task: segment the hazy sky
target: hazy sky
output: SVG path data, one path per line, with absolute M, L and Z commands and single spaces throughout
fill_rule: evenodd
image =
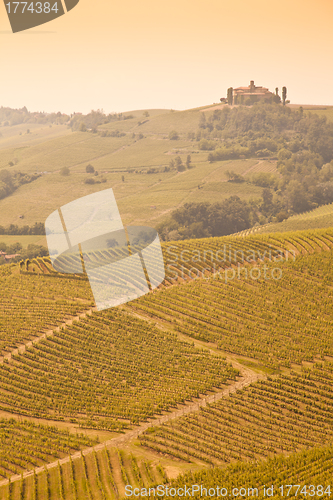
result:
M 226 95 L 226 88 L 248 85 L 251 79 L 273 91 L 286 85 L 290 102 L 306 104 L 333 104 L 333 69 L 332 60 L 333 38 L 333 0 L 166 0 L 119 0 L 80 0 L 78 6 L 64 16 L 40 27 L 12 35 L 4 4 L 0 3 L 0 106 L 21 107 L 26 106 L 30 110 L 71 112 L 76 111 L 88 112 L 92 109 L 102 108 L 107 112 L 147 108 L 163 108 L 184 109 L 217 102 Z

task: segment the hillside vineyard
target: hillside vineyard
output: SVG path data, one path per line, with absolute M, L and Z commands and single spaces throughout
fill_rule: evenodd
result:
M 0 365 L 0 412 L 5 418 L 0 419 L 0 498 L 6 500 L 100 500 L 125 498 L 126 487 L 179 487 L 193 481 L 211 485 L 218 480 L 226 486 L 258 487 L 262 498 L 264 484 L 273 481 L 278 486 L 301 481 L 327 492 L 331 468 L 332 408 L 332 259 L 333 234 L 331 229 L 216 238 L 163 243 L 163 251 L 167 270 L 165 282 L 152 293 L 116 309 L 95 312 L 89 284 L 84 275 L 66 273 L 66 256 L 63 262 L 64 273 L 54 272 L 47 257 L 28 260 L 1 267 L 3 283 L 2 299 L 12 314 L 2 314 L 2 357 Z M 265 267 L 280 269 L 279 279 L 266 279 L 262 273 Z M 102 249 L 96 257 L 106 257 L 117 249 Z M 272 498 L 280 498 L 278 489 Z

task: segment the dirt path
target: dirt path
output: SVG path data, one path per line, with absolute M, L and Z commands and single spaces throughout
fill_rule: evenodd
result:
M 57 327 L 52 330 L 48 330 L 39 336 L 29 341 L 19 345 L 19 346 L 3 356 L 0 357 L 0 364 L 4 364 L 4 360 L 11 360 L 12 356 L 24 353 L 27 349 L 38 343 L 42 340 L 53 335 L 55 332 L 59 332 L 61 328 L 72 324 L 74 320 L 79 320 L 88 316 L 91 315 L 94 310 L 96 310 L 96 306 L 83 311 L 79 315 L 71 317 L 65 321 Z
M 207 395 L 202 397 L 195 402 L 190 402 L 179 409 L 150 421 L 142 424 L 134 429 L 127 432 L 123 435 L 111 439 L 92 447 L 83 450 L 82 454 L 86 456 L 94 451 L 99 451 L 106 447 L 112 446 L 116 447 L 135 439 L 149 428 L 157 426 L 185 415 L 199 411 L 201 407 L 205 407 L 208 404 L 213 403 L 255 382 L 260 379 L 266 378 L 265 376 L 243 366 L 237 362 L 233 362 L 233 366 L 241 371 L 241 377 L 235 383 L 231 384 L 222 390 L 213 394 Z M 23 478 L 27 478 L 31 476 L 35 473 L 37 474 L 45 471 L 45 467 L 49 470 L 58 466 L 58 463 L 65 464 L 72 460 L 78 459 L 81 457 L 81 452 L 77 452 L 69 456 L 65 457 L 61 459 L 23 473 Z M 14 475 L 9 480 L 13 482 L 21 480 L 22 475 Z M 9 483 L 8 479 L 0 481 L 0 487 Z
M 115 437 L 97 445 L 82 450 L 83 455 L 88 455 L 94 451 L 98 451 L 108 446 L 118 447 L 135 439 L 149 428 L 163 424 L 187 414 L 196 412 L 208 404 L 216 402 L 225 397 L 256 382 L 260 379 L 266 378 L 264 374 L 245 367 L 231 355 L 226 357 L 235 369 L 239 370 L 240 376 L 237 380 L 224 388 L 208 395 L 204 395 L 194 401 L 189 401 L 183 405 L 179 405 L 177 410 L 167 412 L 162 415 L 150 420 L 119 436 Z M 92 314 L 96 308 L 90 308 L 79 315 L 69 319 L 53 330 L 49 330 L 35 339 L 20 346 L 5 356 L 5 359 L 11 359 L 12 355 L 24 352 L 27 348 L 52 335 L 62 327 L 68 325 L 72 324 L 74 320 L 78 320 Z M 65 464 L 72 460 L 81 458 L 81 451 L 61 459 L 30 470 L 23 473 L 23 478 L 27 478 L 35 474 L 42 473 L 46 468 L 51 469 L 57 467 L 58 463 Z M 180 340 L 187 341 L 193 343 L 199 347 L 207 349 L 211 354 L 225 357 L 225 353 L 218 351 L 210 346 L 203 343 L 181 335 Z M 126 309 L 126 313 L 149 321 L 149 318 L 132 311 Z M 21 480 L 22 475 L 13 475 L 9 480 L 13 482 Z M 8 479 L 0 480 L 0 487 L 9 483 Z M 163 324 L 157 324 L 161 330 L 169 329 Z M 0 362 L 3 362 L 3 357 Z
M 185 204 L 187 199 L 198 189 L 196 186 L 195 188 L 190 190 L 188 193 L 179 204 L 171 208 L 165 210 L 161 212 L 156 216 L 155 217 L 151 217 L 150 220 L 154 220 L 159 218 L 173 211 L 178 209 Z M 222 167 L 220 166 L 219 165 L 216 169 L 211 172 L 201 179 L 200 184 L 205 183 L 205 180 L 208 178 L 218 170 Z M 176 175 L 181 175 L 187 171 L 183 172 L 177 172 L 174 177 L 178 176 Z M 221 182 L 228 182 L 228 178 L 224 180 L 220 181 Z

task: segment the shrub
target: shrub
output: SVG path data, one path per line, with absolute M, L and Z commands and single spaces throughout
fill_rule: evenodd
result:
M 202 150 L 214 150 L 215 148 L 216 143 L 213 141 L 209 141 L 206 139 L 201 139 L 199 143 L 199 149 Z
M 86 167 L 86 172 L 89 173 L 94 173 L 95 171 L 94 167 L 90 164 L 89 163 Z
M 93 178 L 89 177 L 90 178 L 86 178 L 84 182 L 86 184 L 95 184 L 95 180 Z
M 177 131 L 173 130 L 169 132 L 169 139 L 172 140 L 178 140 L 179 138 Z

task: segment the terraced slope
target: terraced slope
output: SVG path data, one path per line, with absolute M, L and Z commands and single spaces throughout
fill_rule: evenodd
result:
M 299 257 L 275 262 L 268 259 L 260 264 L 240 263 L 240 267 L 232 266 L 223 272 L 215 272 L 204 279 L 191 279 L 179 286 L 168 287 L 128 304 L 127 308 L 144 316 L 171 326 L 178 332 L 196 339 L 215 343 L 222 351 L 254 358 L 269 367 L 275 368 L 333 354 L 333 338 L 332 287 L 333 279 L 332 252 L 325 249 L 332 245 L 332 236 L 331 231 L 287 234 L 284 239 L 281 234 L 268 240 L 282 246 L 289 246 L 299 253 Z M 184 265 L 195 268 L 198 264 L 190 261 L 191 252 L 188 246 L 186 255 L 187 261 Z M 261 237 L 253 237 L 245 240 L 247 244 L 261 242 Z M 314 252 L 306 256 L 305 252 Z
M 210 273 L 216 274 L 233 266 L 253 264 L 259 261 L 274 263 L 286 260 L 294 260 L 296 255 L 317 252 L 331 248 L 333 244 L 333 230 L 324 229 L 320 230 L 262 235 L 251 235 L 243 239 L 233 236 L 198 239 L 163 243 L 162 247 L 166 277 L 164 285 L 174 284 L 178 281 L 189 280 L 206 276 Z M 57 269 L 62 272 L 55 272 L 48 257 L 32 259 L 20 262 L 20 273 L 24 275 L 38 275 L 42 274 L 49 277 L 62 278 L 78 278 L 84 275 L 65 274 L 75 272 L 79 273 L 82 268 L 80 259 L 77 254 L 61 256 L 57 261 Z M 97 251 L 90 251 L 88 255 L 102 266 L 110 262 L 110 258 L 115 259 L 127 257 L 121 248 L 103 248 Z M 139 251 L 142 247 L 134 247 L 134 251 Z
M 172 482 L 170 486 L 177 489 L 189 485 L 195 484 L 202 485 L 207 489 L 220 486 L 220 499 L 221 497 L 221 487 L 225 488 L 222 494 L 234 498 L 238 496 L 249 497 L 267 498 L 269 492 L 269 498 L 293 497 L 302 498 L 312 497 L 317 498 L 329 498 L 332 493 L 332 485 L 331 481 L 333 464 L 332 446 L 316 448 L 286 457 L 281 456 L 270 459 L 265 462 L 238 463 L 231 465 L 224 469 L 220 468 L 206 469 L 196 473 L 190 473 L 180 477 Z M 183 497 L 176 495 L 172 497 L 178 499 Z M 273 490 L 267 489 L 273 485 Z M 286 485 L 296 485 L 291 488 Z M 258 488 L 258 493 L 252 488 Z M 217 498 L 213 494 L 210 498 Z M 171 498 L 168 494 L 165 498 Z M 264 488 L 266 486 L 266 496 Z
M 36 467 L 48 462 L 56 460 L 83 448 L 89 446 L 96 444 L 97 440 L 86 437 L 84 434 L 75 434 L 53 427 L 41 425 L 26 421 L 20 422 L 14 419 L 0 419 L 0 478 L 17 474 L 26 469 Z
M 289 453 L 313 446 L 333 442 L 333 400 L 331 390 L 333 379 L 333 363 L 317 364 L 313 369 L 303 367 L 301 372 L 262 380 L 214 404 L 208 405 L 195 414 L 186 416 L 152 429 L 140 436 L 140 442 L 145 446 L 160 453 L 169 455 L 186 462 L 198 462 L 218 465 L 237 460 L 256 460 L 266 458 L 273 454 L 285 452 Z
M 239 236 L 246 236 L 252 234 L 260 234 L 280 232 L 297 231 L 333 227 L 333 204 L 321 206 L 311 211 L 295 215 L 279 223 L 272 223 L 261 226 L 255 226 L 240 233 Z
M 0 410 L 22 415 L 79 422 L 86 427 L 120 430 L 130 422 L 136 423 L 216 387 L 220 387 L 235 379 L 237 372 L 219 356 L 210 355 L 208 351 L 196 348 L 188 343 L 179 341 L 175 334 L 161 331 L 145 322 L 113 309 L 92 315 L 70 325 L 26 350 L 23 354 L 13 356 L 11 362 L 0 365 Z
M 0 356 L 9 352 L 14 348 L 34 338 L 44 331 L 62 323 L 66 317 L 75 315 L 94 306 L 91 290 L 87 282 L 74 280 L 51 280 L 43 276 L 28 276 L 20 275 L 16 266 L 0 266 L 0 273 L 1 284 L 0 291 L 0 301 L 2 306 L 0 310 Z

